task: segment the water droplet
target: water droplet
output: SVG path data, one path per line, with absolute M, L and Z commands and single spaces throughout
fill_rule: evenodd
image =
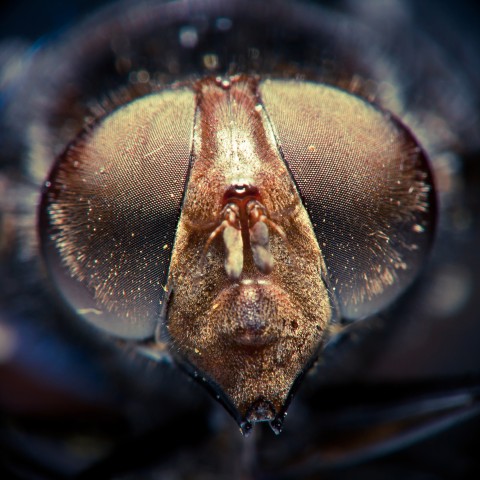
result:
M 198 33 L 196 28 L 192 26 L 187 26 L 180 29 L 179 34 L 179 40 L 181 45 L 186 48 L 193 48 L 197 45 L 198 41 Z
M 255 48 L 250 48 L 248 52 L 249 58 L 253 60 L 256 60 L 260 57 L 260 53 L 259 49 Z
M 205 54 L 203 58 L 203 63 L 205 67 L 209 70 L 214 70 L 218 68 L 219 64 L 219 60 L 217 55 L 213 54 Z
M 142 83 L 148 83 L 150 80 L 150 75 L 148 71 L 144 70 L 139 70 L 137 73 L 137 82 Z
M 216 20 L 215 25 L 216 23 L 216 28 L 221 31 L 227 31 L 231 29 L 232 25 L 232 20 L 228 18 L 224 17 L 221 17 Z

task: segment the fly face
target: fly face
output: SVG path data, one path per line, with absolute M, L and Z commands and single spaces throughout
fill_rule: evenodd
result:
M 197 80 L 190 86 L 162 91 L 140 98 L 108 115 L 68 147 L 48 177 L 40 209 L 43 249 L 56 283 L 77 312 L 101 328 L 119 337 L 145 339 L 157 332 L 157 342 L 167 341 L 175 358 L 206 378 L 246 432 L 256 421 L 268 421 L 279 433 L 293 386 L 309 368 L 337 317 L 361 318 L 384 307 L 412 281 L 429 249 L 433 231 L 435 204 L 431 174 L 424 153 L 410 132 L 395 118 L 347 92 L 321 84 L 240 75 Z

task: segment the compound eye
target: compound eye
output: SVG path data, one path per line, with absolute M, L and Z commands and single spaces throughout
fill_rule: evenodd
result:
M 43 254 L 52 277 L 62 295 L 76 312 L 96 326 L 118 336 L 139 339 L 151 336 L 162 311 L 171 253 L 190 161 L 195 103 L 194 95 L 190 90 L 178 89 L 149 95 L 134 101 L 118 109 L 81 134 L 56 162 L 45 185 L 40 208 L 40 232 Z
M 270 80 L 260 86 L 261 96 L 276 137 L 277 143 L 292 175 L 308 212 L 327 267 L 332 288 L 338 301 L 343 318 L 357 319 L 372 314 L 388 305 L 416 276 L 430 248 L 434 232 L 436 212 L 436 200 L 431 171 L 425 154 L 413 135 L 399 120 L 368 102 L 345 91 L 324 85 L 305 82 Z

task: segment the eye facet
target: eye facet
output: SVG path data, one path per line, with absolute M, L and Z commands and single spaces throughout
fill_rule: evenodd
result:
M 340 317 L 360 319 L 385 307 L 414 279 L 428 251 L 434 231 L 435 195 L 427 158 L 409 130 L 390 114 L 349 93 L 323 84 L 281 80 L 262 80 L 252 76 L 240 75 L 228 78 L 203 78 L 192 83 L 190 88 L 167 89 L 144 97 L 116 110 L 78 137 L 58 160 L 46 183 L 40 212 L 43 252 L 54 280 L 76 312 L 101 329 L 124 338 L 145 339 L 160 331 L 171 343 L 173 356 L 204 376 L 223 396 L 245 430 L 251 423 L 268 420 L 279 431 L 293 385 L 309 365 L 326 338 L 329 325 Z

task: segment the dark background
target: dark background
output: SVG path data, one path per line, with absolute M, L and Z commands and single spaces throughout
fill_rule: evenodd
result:
M 19 37 L 31 41 L 36 41 L 41 37 L 55 32 L 60 29 L 65 29 L 76 22 L 85 15 L 101 6 L 112 2 L 97 0 L 71 0 L 66 2 L 61 0 L 52 0 L 48 2 L 42 2 L 34 0 L 23 0 L 19 1 L 3 0 L 0 5 L 0 38 Z M 474 0 L 451 0 L 439 2 L 434 0 L 424 0 L 416 2 L 411 2 L 421 15 L 429 16 L 433 27 L 437 17 L 445 18 L 445 13 L 450 21 L 452 29 L 458 29 L 465 38 L 472 37 L 480 38 L 480 31 L 478 24 L 480 17 L 480 5 Z M 342 8 L 342 0 L 314 0 L 313 3 Z

